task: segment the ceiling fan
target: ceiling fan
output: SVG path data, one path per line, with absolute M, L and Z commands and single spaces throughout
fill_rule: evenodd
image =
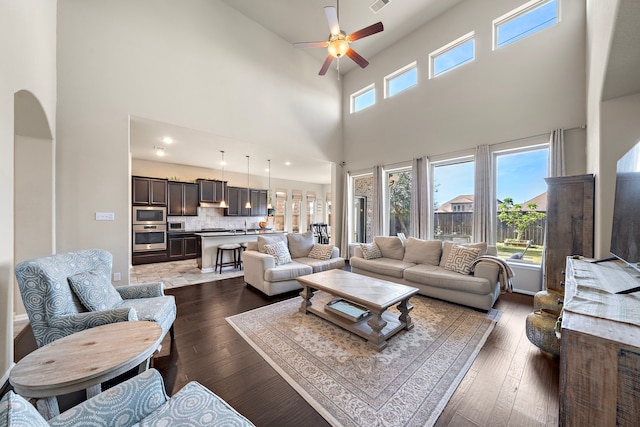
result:
M 339 58 L 346 55 L 362 68 L 367 67 L 370 63 L 350 47 L 350 43 L 363 38 L 377 33 L 383 31 L 383 23 L 379 22 L 352 33 L 348 35 L 340 29 L 339 25 L 337 8 L 332 6 L 328 6 L 324 8 L 330 31 L 329 39 L 327 41 L 307 42 L 293 43 L 294 47 L 301 48 L 328 47 L 328 55 L 320 70 L 319 75 L 325 75 L 334 58 Z

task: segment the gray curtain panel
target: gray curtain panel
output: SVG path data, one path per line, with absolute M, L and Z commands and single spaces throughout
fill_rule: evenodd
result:
M 335 246 L 339 247 L 341 255 L 345 260 L 348 260 L 350 255 L 349 252 L 349 238 L 348 215 L 345 213 L 347 212 L 351 197 L 348 190 L 351 176 L 349 172 L 343 170 L 342 177 L 343 190 L 342 229 L 341 242 L 335 244 Z
M 556 129 L 551 132 L 549 142 L 549 164 L 548 171 L 549 177 L 557 177 L 565 175 L 564 144 L 564 133 L 563 129 Z
M 383 170 L 382 166 L 378 165 L 373 167 L 373 204 L 372 227 L 372 236 L 378 236 L 382 235 L 383 229 L 383 185 L 382 174 Z
M 429 221 L 429 207 L 431 196 L 429 185 L 429 164 L 428 159 L 425 155 L 425 157 L 413 159 L 412 163 L 411 184 L 411 207 L 410 230 L 410 236 L 427 240 L 430 226 Z
M 492 173 L 490 153 L 488 145 L 481 145 L 476 148 L 475 160 L 474 207 L 473 242 L 486 242 L 493 245 L 494 236 L 492 232 L 493 225 L 492 210 L 492 203 L 495 203 L 492 194 L 492 181 L 491 177 Z

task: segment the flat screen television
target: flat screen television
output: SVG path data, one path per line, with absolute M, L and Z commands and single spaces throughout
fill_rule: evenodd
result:
M 640 142 L 639 142 L 620 158 L 617 163 L 615 194 L 610 252 L 616 257 L 624 261 L 633 267 L 639 270 L 640 254 Z

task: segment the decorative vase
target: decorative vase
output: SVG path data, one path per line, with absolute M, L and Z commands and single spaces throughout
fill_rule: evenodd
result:
M 556 357 L 560 355 L 560 341 L 556 336 L 555 332 L 556 326 L 560 312 L 548 309 L 540 309 L 528 315 L 526 319 L 526 334 L 528 339 L 544 353 L 551 356 Z

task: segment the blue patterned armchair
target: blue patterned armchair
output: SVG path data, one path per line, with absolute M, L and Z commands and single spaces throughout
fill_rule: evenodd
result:
M 40 415 L 33 405 L 11 391 L 6 394 L 0 402 L 0 427 L 87 427 L 169 426 L 213 427 L 218 426 L 250 427 L 254 425 L 214 393 L 195 381 L 190 382 L 169 399 L 165 392 L 162 377 L 156 369 L 151 369 L 133 378 L 113 387 L 47 421 Z
M 162 283 L 114 287 L 111 283 L 112 255 L 104 250 L 92 249 L 55 255 L 24 261 L 16 266 L 16 274 L 21 296 L 29 318 L 37 344 L 41 347 L 55 340 L 79 331 L 105 324 L 123 321 L 144 320 L 154 321 L 163 328 L 163 336 L 169 331 L 173 340 L 173 325 L 176 315 L 175 297 L 164 295 Z

